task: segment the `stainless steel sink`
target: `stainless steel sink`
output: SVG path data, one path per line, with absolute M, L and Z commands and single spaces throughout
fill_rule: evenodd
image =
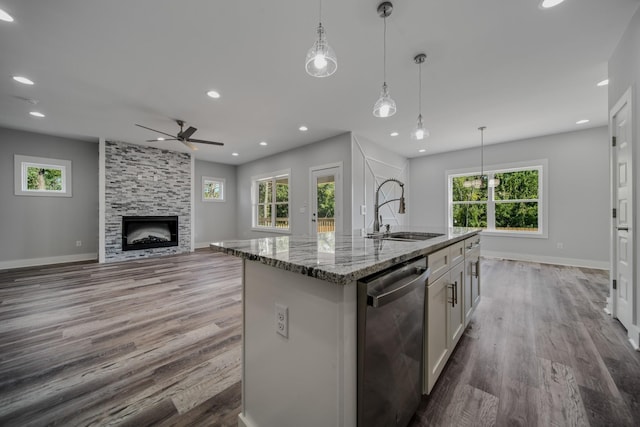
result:
M 388 240 L 399 241 L 407 241 L 411 242 L 416 241 L 421 241 L 443 236 L 443 234 L 437 233 L 416 232 L 402 231 L 386 233 L 372 233 L 367 235 L 367 238 Z

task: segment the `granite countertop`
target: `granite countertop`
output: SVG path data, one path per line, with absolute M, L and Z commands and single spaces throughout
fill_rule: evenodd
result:
M 434 252 L 444 247 L 477 234 L 481 230 L 474 228 L 459 228 L 441 229 L 410 227 L 396 227 L 391 231 L 413 231 L 444 234 L 427 240 L 414 242 L 370 239 L 357 232 L 350 234 L 320 233 L 316 236 L 275 236 L 244 240 L 227 240 L 209 244 L 212 250 L 243 258 L 326 281 L 343 285 L 378 272 L 401 262 Z
M 243 240 L 228 240 L 209 244 L 212 250 L 254 261 L 258 261 L 264 264 L 334 283 L 343 285 L 378 272 L 401 262 L 431 253 L 456 242 L 476 234 L 481 230 L 473 228 L 430 229 L 415 227 L 396 227 L 391 231 L 407 231 L 437 233 L 441 236 L 422 241 L 397 241 L 366 238 L 359 231 L 352 234 L 320 233 L 316 236 L 287 235 Z

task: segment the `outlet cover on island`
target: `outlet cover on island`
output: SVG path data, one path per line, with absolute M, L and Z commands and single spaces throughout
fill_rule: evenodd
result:
M 82 246 L 82 242 L 81 240 L 77 240 L 76 243 L 76 247 L 80 247 Z
M 360 208 L 360 214 L 362 215 L 366 215 L 366 205 L 361 205 Z
M 288 338 L 288 307 L 278 303 L 275 303 L 275 320 L 276 332 L 286 338 Z

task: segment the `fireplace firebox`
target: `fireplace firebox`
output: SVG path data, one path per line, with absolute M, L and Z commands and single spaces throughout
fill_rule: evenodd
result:
M 122 251 L 175 246 L 179 246 L 178 237 L 178 216 L 122 216 Z

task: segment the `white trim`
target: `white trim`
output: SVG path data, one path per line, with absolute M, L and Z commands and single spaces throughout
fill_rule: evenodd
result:
M 313 176 L 314 172 L 331 169 L 338 169 L 335 179 L 335 197 L 336 207 L 340 207 L 334 211 L 335 229 L 336 232 L 343 232 L 343 226 L 344 209 L 343 198 L 344 189 L 343 174 L 343 161 L 338 162 L 309 167 L 309 195 L 310 199 L 308 204 L 309 234 L 312 234 L 313 226 L 312 221 L 312 211 L 311 207 L 315 204 L 315 201 L 311 200 L 314 193 L 314 187 Z
M 292 184 L 292 173 L 290 168 L 273 172 L 255 175 L 251 177 L 251 225 L 250 229 L 254 231 L 273 232 L 285 234 L 289 234 L 292 232 L 293 222 L 291 194 Z M 257 223 L 256 218 L 256 195 L 257 191 L 256 184 L 258 180 L 273 179 L 287 175 L 288 179 L 289 192 L 287 204 L 288 203 L 289 227 L 285 229 L 274 227 L 259 227 L 255 225 Z M 274 196 L 273 202 L 275 205 L 275 193 Z M 275 192 L 275 184 L 273 192 Z
M 535 262 L 539 263 L 589 268 L 605 270 L 609 270 L 609 262 L 607 261 L 590 260 L 582 259 L 545 256 L 533 254 L 519 254 L 511 252 L 489 251 L 482 248 L 482 257 L 489 258 L 494 258 L 520 261 Z
M 98 263 L 105 263 L 106 259 L 106 181 L 106 143 L 105 138 L 100 137 L 99 141 L 99 186 L 98 190 L 99 196 L 99 224 L 98 247 Z
M 637 351 L 640 351 L 640 329 L 637 325 L 633 324 L 631 324 L 627 332 L 628 340 L 633 348 Z
M 68 160 L 48 158 L 14 154 L 14 195 L 19 196 L 69 197 L 72 197 L 72 162 Z M 27 168 L 30 166 L 45 167 L 61 170 L 61 190 L 29 190 L 27 187 Z
M 539 171 L 539 191 L 537 200 L 534 202 L 538 203 L 538 210 L 539 232 L 512 232 L 496 230 L 484 230 L 483 233 L 488 236 L 540 238 L 544 239 L 548 239 L 549 218 L 548 220 L 549 204 L 548 200 L 549 172 L 548 159 L 535 159 L 533 160 L 523 161 L 508 163 L 485 165 L 483 169 L 484 173 L 488 176 L 496 173 L 500 173 L 530 169 Z M 447 190 L 445 209 L 445 216 L 448 226 L 452 227 L 452 212 L 453 206 L 452 199 L 452 181 L 449 177 L 473 174 L 477 175 L 481 172 L 475 167 L 470 168 L 445 170 L 445 179 Z M 512 200 L 500 201 L 494 200 L 492 205 L 487 199 L 487 215 L 488 227 L 490 220 L 489 209 L 491 205 L 495 206 L 496 202 L 501 203 L 509 203 L 516 202 Z M 487 197 L 493 197 L 492 191 L 488 191 Z
M 201 198 L 202 202 L 215 202 L 213 203 L 220 202 L 226 202 L 226 178 L 211 177 L 207 176 L 201 176 L 201 186 L 200 190 Z M 206 199 L 204 195 L 205 185 L 205 181 L 216 182 L 221 183 L 221 189 L 222 197 L 218 199 Z
M 97 260 L 98 253 L 85 253 L 79 254 L 61 256 L 25 259 L 6 261 L 0 261 L 0 270 L 7 269 L 28 267 L 55 264 L 69 263 L 73 262 Z

